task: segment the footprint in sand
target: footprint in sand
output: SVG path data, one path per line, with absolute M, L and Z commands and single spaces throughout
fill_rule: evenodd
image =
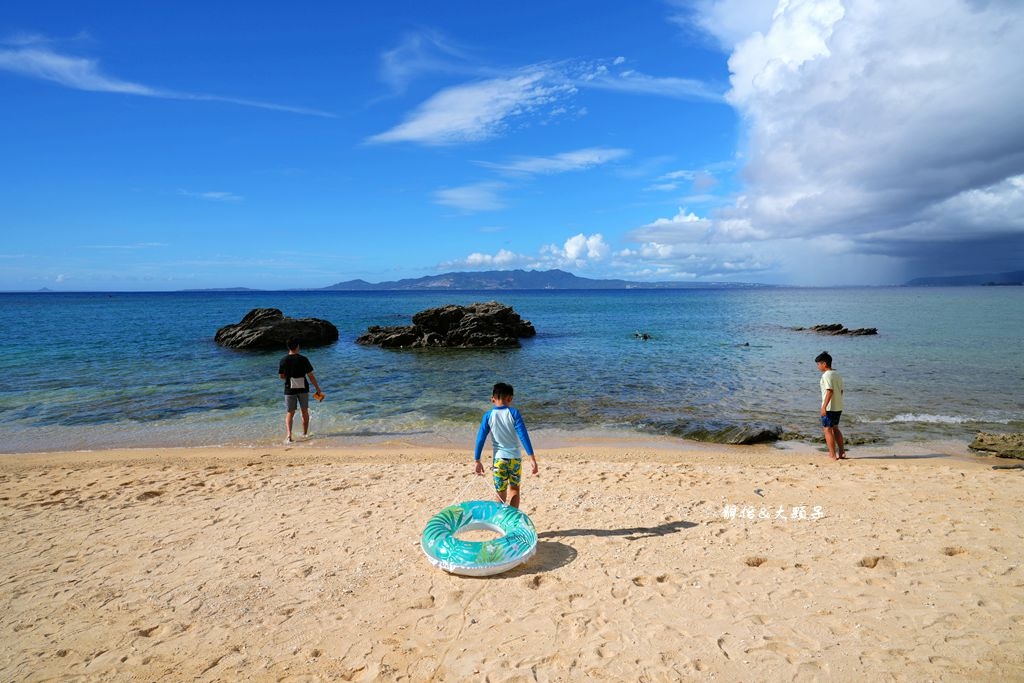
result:
M 857 566 L 874 569 L 883 558 L 884 560 L 884 556 L 867 556 L 860 560 L 857 564 Z
M 754 567 L 758 567 L 762 565 L 767 562 L 767 558 L 759 556 L 753 556 L 747 558 L 744 562 L 747 566 Z
M 942 553 L 945 555 L 950 557 L 966 553 L 966 551 L 963 547 L 957 546 L 952 546 L 943 548 Z
M 148 500 L 164 495 L 164 491 L 146 491 L 136 497 L 137 500 L 143 501 Z
M 431 595 L 427 595 L 413 602 L 409 606 L 410 609 L 429 609 L 433 608 L 435 604 L 435 598 Z

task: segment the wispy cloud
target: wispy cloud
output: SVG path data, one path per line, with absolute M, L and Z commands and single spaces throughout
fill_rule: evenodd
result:
M 152 242 L 139 242 L 141 243 L 101 245 L 84 245 L 80 248 L 90 249 L 107 250 L 137 250 L 159 248 L 170 246 L 166 243 Z
M 575 89 L 543 69 L 533 69 L 507 78 L 496 78 L 446 88 L 425 101 L 400 124 L 368 139 L 372 143 L 413 142 L 426 145 L 437 146 L 479 141 L 494 137 L 506 128 L 509 120 L 527 115 L 553 111 L 555 104 Z
M 712 173 L 707 170 L 678 170 L 661 175 L 646 189 L 650 191 L 674 191 L 680 188 L 683 182 L 690 184 L 694 192 L 704 192 L 716 186 L 719 182 Z
M 506 204 L 499 194 L 509 186 L 505 183 L 498 181 L 487 181 L 453 188 L 446 188 L 435 191 L 434 196 L 435 203 L 460 209 L 466 212 L 494 211 L 506 208 Z
M 410 83 L 419 77 L 426 74 L 440 73 L 477 76 L 481 75 L 481 68 L 476 60 L 471 59 L 465 51 L 439 32 L 427 29 L 406 35 L 398 46 L 381 53 L 380 77 L 396 93 L 404 92 Z
M 224 202 L 238 202 L 243 201 L 244 197 L 230 192 L 220 191 L 195 192 L 184 190 L 179 190 L 178 195 L 201 199 L 209 201 Z
M 381 77 L 395 92 L 404 92 L 409 83 L 421 76 L 439 74 L 468 77 L 476 80 L 444 88 L 422 103 L 397 125 L 368 139 L 370 143 L 410 142 L 427 145 L 450 145 L 491 139 L 507 130 L 512 119 L 540 115 L 550 117 L 565 115 L 582 116 L 587 110 L 582 106 L 574 106 L 573 99 L 581 88 L 598 89 L 636 95 L 652 95 L 682 99 L 724 102 L 724 87 L 679 77 L 656 77 L 624 67 L 627 60 L 622 56 L 596 62 L 573 59 L 526 65 L 516 68 L 493 67 L 471 58 L 438 32 L 422 31 L 406 36 L 401 44 L 381 54 Z
M 154 87 L 108 75 L 101 70 L 98 60 L 59 53 L 50 48 L 44 38 L 39 36 L 20 36 L 0 42 L 0 69 L 26 77 L 52 82 L 70 88 L 84 91 L 113 93 L 165 99 L 219 102 L 263 109 L 323 117 L 335 117 L 331 113 L 314 109 L 225 96 L 183 92 Z
M 652 76 L 630 69 L 610 69 L 603 63 L 584 70 L 575 81 L 580 87 L 591 88 L 630 94 L 659 96 L 687 100 L 700 100 L 725 103 L 725 88 L 694 79 Z M 612 62 L 614 68 L 624 63 L 618 58 Z
M 557 154 L 552 156 L 542 157 L 518 157 L 508 162 L 503 163 L 493 162 L 475 162 L 480 166 L 508 173 L 530 175 L 545 175 L 589 169 L 624 157 L 629 154 L 629 150 L 617 148 L 591 147 Z

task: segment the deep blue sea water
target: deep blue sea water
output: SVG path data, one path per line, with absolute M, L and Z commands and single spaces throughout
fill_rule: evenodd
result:
M 281 385 L 276 373 L 280 352 L 258 353 L 220 349 L 212 340 L 218 327 L 239 321 L 252 307 L 276 307 L 293 317 L 324 317 L 338 326 L 342 339 L 330 347 L 305 350 L 329 398 L 313 407 L 313 431 L 324 446 L 361 438 L 464 437 L 469 448 L 494 381 L 510 381 L 530 429 L 606 429 L 678 435 L 754 422 L 779 425 L 798 439 L 818 438 L 819 375 L 812 358 L 823 349 L 830 350 L 846 383 L 845 435 L 850 439 L 883 442 L 971 438 L 977 430 L 1024 430 L 1024 288 L 979 287 L 975 288 L 758 289 L 490 292 L 289 292 L 0 294 L 0 319 L 8 347 L 0 360 L 1 453 L 131 446 L 256 444 L 283 436 Z M 372 324 L 402 324 L 424 307 L 495 299 L 511 305 L 539 331 L 518 350 L 393 351 L 357 346 L 353 340 Z M 789 328 L 830 322 L 880 329 L 876 337 L 823 337 Z M 650 341 L 636 340 L 635 331 L 650 333 Z

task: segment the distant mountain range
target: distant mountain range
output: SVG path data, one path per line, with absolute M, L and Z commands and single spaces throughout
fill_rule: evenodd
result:
M 904 286 L 969 286 L 992 285 L 1024 285 L 1024 270 L 994 274 L 981 274 L 961 276 L 940 276 L 916 278 L 907 282 Z
M 761 287 L 765 285 L 734 283 L 639 282 L 615 279 L 592 279 L 577 276 L 565 271 L 554 269 L 545 271 L 510 270 L 473 272 L 452 272 L 439 275 L 377 283 L 372 283 L 359 279 L 337 283 L 321 289 L 337 291 L 454 290 L 540 290 L 547 289 L 572 290 L 629 289 L 682 289 L 705 288 L 740 288 Z

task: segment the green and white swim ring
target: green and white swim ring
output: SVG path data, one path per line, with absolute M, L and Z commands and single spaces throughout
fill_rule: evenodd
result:
M 509 570 L 527 560 L 536 552 L 537 538 L 536 529 L 528 516 L 516 508 L 493 501 L 463 501 L 446 507 L 428 521 L 421 537 L 421 546 L 428 559 L 433 565 L 451 573 L 473 576 L 493 575 Z M 480 542 L 456 539 L 456 532 L 487 528 L 502 534 L 501 538 Z

